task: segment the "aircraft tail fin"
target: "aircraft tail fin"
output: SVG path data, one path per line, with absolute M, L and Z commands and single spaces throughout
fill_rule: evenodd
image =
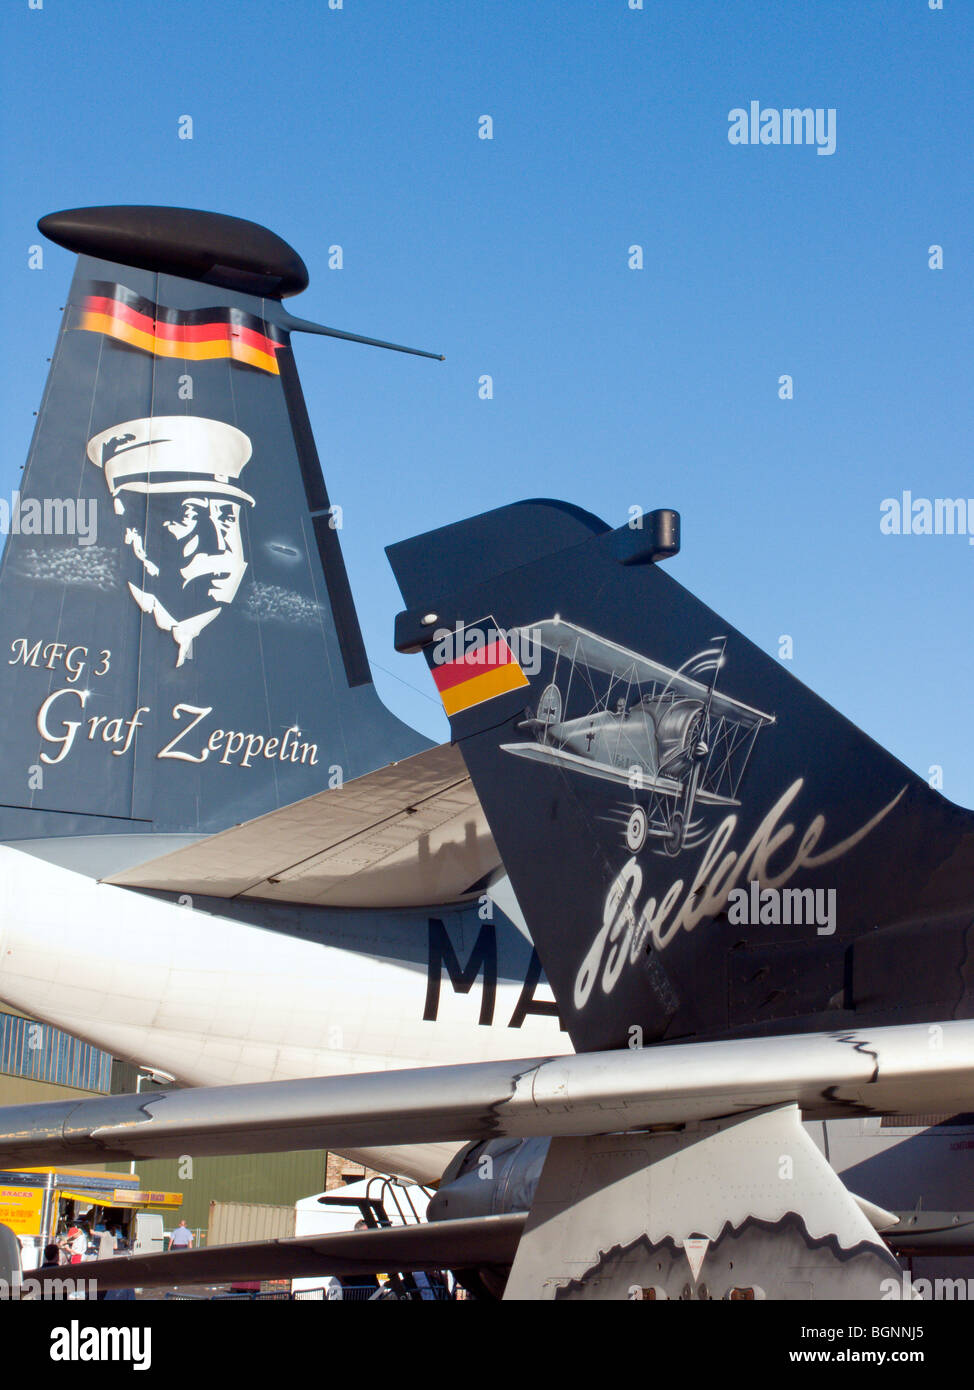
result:
M 79 255 L 20 492 L 11 499 L 0 582 L 0 711 L 6 735 L 0 748 L 0 839 L 142 832 L 210 833 L 270 811 L 428 745 L 382 706 L 374 689 L 339 544 L 340 516 L 325 487 L 290 342 L 294 330 L 356 340 L 357 336 L 293 318 L 281 301 L 308 285 L 299 255 L 276 235 L 248 221 L 183 209 L 122 207 L 73 210 L 41 219 L 42 232 Z
M 509 506 L 391 547 L 388 552 L 408 608 L 397 620 L 397 648 L 423 651 L 576 1050 L 604 1048 L 679 1038 L 768 1033 L 970 1016 L 974 1007 L 971 894 L 974 879 L 974 815 L 951 804 L 666 574 L 658 563 L 679 547 L 679 518 L 661 510 L 615 532 L 576 508 L 538 501 Z

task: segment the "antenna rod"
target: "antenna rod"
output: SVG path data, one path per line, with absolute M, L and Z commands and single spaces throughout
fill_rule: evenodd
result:
M 275 315 L 274 320 L 282 327 L 290 331 L 306 332 L 351 341 L 429 358 L 445 362 L 445 356 L 359 335 L 338 330 L 295 317 L 285 311 Z

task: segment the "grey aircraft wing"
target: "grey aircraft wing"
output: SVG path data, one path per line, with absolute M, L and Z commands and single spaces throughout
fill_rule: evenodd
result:
M 84 1267 L 102 1290 L 122 1288 L 298 1278 L 371 1276 L 376 1270 L 427 1271 L 482 1265 L 507 1265 L 513 1260 L 526 1218 L 525 1212 L 481 1217 L 231 1245 L 145 1256 L 119 1257 Z
M 478 1138 L 599 1135 L 741 1115 L 774 1106 L 797 1104 L 806 1119 L 869 1114 L 913 1114 L 918 1108 L 947 1113 L 974 1109 L 974 1020 L 900 1026 L 757 1038 L 383 1072 L 11 1106 L 0 1109 L 0 1167 L 8 1170 L 26 1166 L 173 1157 L 191 1150 L 195 1156 L 325 1148 L 338 1150 Z

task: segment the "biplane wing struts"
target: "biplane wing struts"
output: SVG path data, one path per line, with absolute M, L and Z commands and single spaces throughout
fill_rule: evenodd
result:
M 698 651 L 675 670 L 556 615 L 550 619 L 526 626 L 520 632 L 522 642 L 536 643 L 545 649 L 577 663 L 581 662 L 592 671 L 622 679 L 631 673 L 631 679 L 640 683 L 658 682 L 685 695 L 706 700 L 711 687 L 685 673 L 685 669 L 707 653 Z M 775 717 L 714 690 L 712 704 L 713 711 L 731 714 L 741 722 L 774 723 Z
M 517 630 L 521 651 L 547 652 L 552 671 L 535 713 L 529 712 L 517 727 L 531 734 L 529 742 L 501 744 L 502 752 L 627 787 L 632 795 L 625 822 L 625 842 L 635 854 L 650 836 L 662 840 L 664 852 L 673 856 L 684 848 L 696 805 L 739 806 L 738 790 L 758 732 L 775 717 L 716 691 L 717 675 L 724 663 L 726 638 L 713 638 L 715 645 L 693 652 L 676 670 L 557 616 Z M 709 685 L 697 678 L 709 674 Z

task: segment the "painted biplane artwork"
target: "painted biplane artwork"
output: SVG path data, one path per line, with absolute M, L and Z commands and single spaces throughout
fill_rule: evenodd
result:
M 620 827 L 628 850 L 635 855 L 653 838 L 659 851 L 673 857 L 706 841 L 713 829 L 699 812 L 706 807 L 736 807 L 745 770 L 762 727 L 775 723 L 774 717 L 717 691 L 717 676 L 725 662 L 725 637 L 716 638 L 674 670 L 556 616 L 521 630 L 522 636 L 553 655 L 553 670 L 536 706 L 517 726 L 533 734 L 532 740 L 501 745 L 504 752 L 626 787 L 630 798 L 619 806 Z

